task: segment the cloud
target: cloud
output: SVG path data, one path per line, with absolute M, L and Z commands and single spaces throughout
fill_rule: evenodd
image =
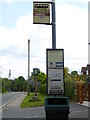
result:
M 88 0 L 55 0 L 55 2 L 59 4 L 60 3 L 88 3 L 90 1 Z M 1 0 L 1 2 L 4 2 L 9 4 L 13 2 L 33 2 L 30 0 Z M 49 1 L 51 0 L 46 0 L 46 2 Z M 35 1 L 39 1 L 38 0 L 35 0 Z M 40 1 L 41 1 L 43 0 L 39 0 Z
M 69 54 L 70 52 L 73 58 L 73 56 L 79 57 L 82 57 L 86 55 L 87 57 L 87 49 L 88 33 L 88 14 L 87 9 L 83 9 L 83 10 L 77 7 L 72 7 L 72 6 L 68 4 L 66 4 L 59 6 L 57 9 L 57 19 L 56 17 L 57 21 L 57 46 L 65 47 Z
M 52 48 L 52 28 L 51 26 L 43 25 L 34 25 L 33 22 L 33 14 L 31 13 L 27 16 L 23 16 L 19 17 L 17 23 L 16 27 L 11 29 L 7 29 L 5 26 L 1 26 L 0 29 L 0 50 L 2 55 L 0 57 L 0 65 L 3 71 L 2 77 L 3 76 L 7 76 L 8 72 L 7 73 L 5 72 L 12 68 L 12 76 L 15 77 L 22 75 L 26 77 L 27 77 L 27 64 L 28 66 L 27 59 L 27 53 L 28 39 L 30 39 L 30 69 L 30 73 L 34 67 L 39 67 L 41 70 L 42 71 L 46 72 L 46 48 Z M 72 6 L 72 5 L 68 3 L 64 3 L 62 4 L 58 4 L 56 7 L 56 35 L 57 41 L 56 40 L 57 45 L 57 48 L 63 48 L 65 52 L 65 66 L 69 67 L 71 71 L 72 70 L 76 70 L 74 69 L 80 70 L 82 66 L 87 64 L 88 38 L 88 9 L 86 8 L 81 8 L 76 6 Z M 85 59 L 76 59 L 78 58 L 87 58 Z M 68 59 L 70 58 L 76 58 L 74 59 Z M 3 69 L 7 68 L 6 69 L 6 70 Z M 5 53 L 6 51 L 6 55 Z

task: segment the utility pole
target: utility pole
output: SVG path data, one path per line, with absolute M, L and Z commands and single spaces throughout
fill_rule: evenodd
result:
M 88 3 L 88 63 L 90 66 L 90 0 Z M 90 76 L 90 71 L 89 74 Z
M 28 96 L 29 94 L 29 88 L 30 76 L 30 40 L 28 38 Z
M 56 49 L 56 21 L 55 8 L 55 0 L 52 0 L 52 49 Z
M 11 69 L 9 69 L 9 71 L 8 80 L 11 80 Z M 10 91 L 10 81 L 9 82 L 9 93 Z
M 88 63 L 87 67 L 88 73 L 88 100 L 90 103 L 90 0 L 88 3 Z

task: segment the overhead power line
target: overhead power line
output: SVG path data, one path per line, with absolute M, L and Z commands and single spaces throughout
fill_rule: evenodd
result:
M 10 52 L 4 51 L 0 51 L 0 55 L 4 56 L 3 55 L 3 54 L 6 55 L 4 54 L 9 55 L 13 55 L 25 57 L 28 57 L 28 55 L 19 53 Z M 78 57 L 72 58 L 67 58 L 67 57 L 64 59 L 89 59 L 87 58 L 76 58 Z M 42 58 L 46 58 L 43 56 L 31 56 L 29 57 Z

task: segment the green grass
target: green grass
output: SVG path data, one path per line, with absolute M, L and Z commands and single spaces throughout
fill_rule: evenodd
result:
M 36 102 L 34 98 L 33 100 L 34 95 L 35 97 L 34 93 L 30 93 L 30 95 L 27 95 L 23 101 L 22 102 L 20 107 L 23 108 L 28 108 L 33 107 L 44 106 L 44 103 L 45 97 L 49 97 L 46 95 L 44 95 L 40 93 L 37 93 L 38 99 Z M 76 98 L 75 100 L 69 100 L 69 103 L 73 103 L 76 102 Z
M 33 99 L 34 95 L 34 93 L 30 93 L 30 95 L 27 95 L 23 101 L 22 102 L 20 107 L 23 108 L 36 107 L 40 106 L 44 106 L 44 100 L 46 96 L 47 95 L 45 95 L 38 93 L 37 92 L 38 100 L 36 101 Z
M 3 94 L 8 94 L 10 92 L 7 91 L 5 92 L 1 93 Z

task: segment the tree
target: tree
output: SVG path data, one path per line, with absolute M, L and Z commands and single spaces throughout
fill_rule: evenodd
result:
M 72 78 L 73 77 L 77 75 L 79 75 L 77 71 L 72 71 L 71 74 Z
M 37 81 L 41 81 L 41 85 L 42 84 L 46 83 L 46 74 L 42 72 L 37 76 Z
M 19 76 L 18 79 L 21 81 L 25 81 L 25 78 L 23 76 Z
M 8 78 L 2 78 L 2 92 L 5 92 L 9 90 L 9 82 Z
M 37 81 L 40 81 L 42 85 L 43 84 L 46 83 L 46 74 L 44 72 L 40 72 L 39 76 L 38 74 L 37 77 Z M 31 77 L 33 76 L 29 77 L 35 80 L 35 76 Z
M 11 82 L 11 90 L 14 91 L 26 91 L 27 89 L 27 82 L 24 78 L 24 77 L 21 76 L 17 78 Z
M 64 76 L 65 78 L 68 77 L 69 73 L 69 69 L 70 68 L 66 67 L 64 69 Z

